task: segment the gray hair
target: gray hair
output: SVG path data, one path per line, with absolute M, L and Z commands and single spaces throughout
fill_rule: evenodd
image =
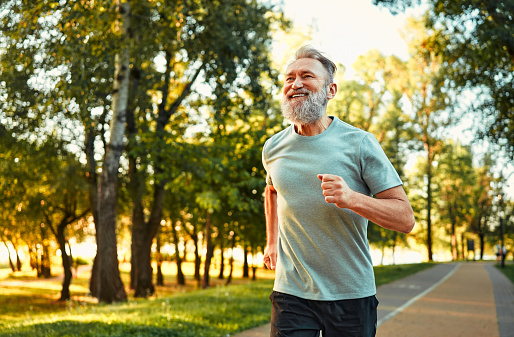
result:
M 309 45 L 306 45 L 297 50 L 293 58 L 293 62 L 299 59 L 305 58 L 309 58 L 318 60 L 322 64 L 326 70 L 328 75 L 327 80 L 327 84 L 334 82 L 334 75 L 337 69 L 336 65 L 320 51 L 316 49 Z

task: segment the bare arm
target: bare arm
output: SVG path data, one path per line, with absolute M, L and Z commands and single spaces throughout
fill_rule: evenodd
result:
M 265 191 L 265 210 L 266 224 L 267 244 L 264 253 L 264 263 L 269 269 L 274 270 L 276 266 L 277 254 L 278 232 L 277 198 L 277 192 L 275 188 L 271 185 L 267 185 Z
M 376 194 L 376 199 L 357 192 L 349 188 L 344 179 L 338 176 L 326 174 L 317 176 L 322 182 L 322 187 L 326 202 L 333 203 L 340 208 L 345 208 L 349 209 L 384 228 L 404 233 L 408 233 L 413 229 L 415 222 L 412 208 L 404 191 L 402 186 L 397 186 Z

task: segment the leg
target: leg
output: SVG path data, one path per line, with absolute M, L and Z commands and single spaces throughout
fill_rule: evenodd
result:
M 308 300 L 302 299 L 295 296 L 279 293 L 274 291 L 270 297 L 272 304 L 271 327 L 270 337 L 319 337 L 321 326 L 319 317 L 313 309 Z
M 323 333 L 323 337 L 372 337 L 376 335 L 377 315 L 377 311 L 378 301 L 374 295 L 366 298 L 328 302 L 319 305 L 325 305 L 325 321 Z

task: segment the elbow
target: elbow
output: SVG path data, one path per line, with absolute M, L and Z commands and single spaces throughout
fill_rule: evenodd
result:
M 413 229 L 415 225 L 415 219 L 413 214 L 411 215 L 407 221 L 404 222 L 404 224 L 400 230 L 400 232 L 404 233 L 405 234 L 409 234 Z

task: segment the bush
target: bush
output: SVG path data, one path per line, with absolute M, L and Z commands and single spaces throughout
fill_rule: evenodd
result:
M 78 257 L 74 259 L 74 266 L 89 265 L 90 263 L 89 261 L 83 258 L 79 257 Z

